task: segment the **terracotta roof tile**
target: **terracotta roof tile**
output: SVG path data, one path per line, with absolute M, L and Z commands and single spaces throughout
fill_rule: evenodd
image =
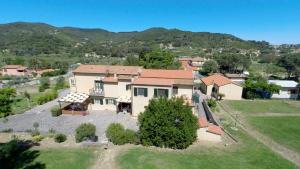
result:
M 233 82 L 229 79 L 219 74 L 215 74 L 207 77 L 205 77 L 201 79 L 204 84 L 208 86 L 214 84 L 218 85 L 216 86 L 221 86 L 232 83 Z
M 103 65 L 81 65 L 72 72 L 77 73 L 92 73 L 107 74 L 105 73 L 114 74 L 121 74 L 125 75 L 132 74 L 136 75 L 141 71 L 141 67 L 137 66 L 121 66 Z
M 209 124 L 206 118 L 205 117 L 201 117 L 198 119 L 198 123 L 201 128 L 204 128 L 209 126 Z
M 130 75 L 120 75 L 119 74 L 118 79 L 125 80 L 131 80 L 132 76 Z
M 6 65 L 1 68 L 10 69 L 15 69 L 22 68 L 20 69 L 24 68 L 27 69 L 25 68 L 28 68 L 21 65 Z
M 212 125 L 208 127 L 207 132 L 208 132 L 219 135 L 223 136 L 224 134 L 223 130 L 218 126 L 214 125 Z
M 106 78 L 102 79 L 103 82 L 107 82 L 114 83 L 118 82 L 118 79 L 114 77 L 104 77 Z
M 141 77 L 146 78 L 160 78 L 177 79 L 193 79 L 193 72 L 190 70 L 171 70 L 153 69 L 143 69 L 143 71 L 141 73 Z
M 138 78 L 134 80 L 132 84 L 135 85 L 151 85 L 166 86 L 172 86 L 174 82 L 174 80 L 173 79 L 169 79 L 153 78 Z

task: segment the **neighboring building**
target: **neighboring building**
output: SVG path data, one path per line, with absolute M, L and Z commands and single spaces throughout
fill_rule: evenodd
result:
M 271 97 L 272 98 L 291 99 L 295 99 L 299 98 L 300 92 L 300 87 L 299 87 L 297 82 L 289 80 L 268 80 L 268 83 L 271 84 L 275 84 L 281 86 L 281 88 L 278 94 L 274 93 Z
M 248 76 L 244 74 L 225 74 L 225 78 L 226 77 L 232 81 L 235 82 L 239 84 L 243 84 L 247 78 Z
M 194 72 L 198 72 L 200 70 L 204 63 L 207 59 L 200 57 L 196 57 L 192 58 L 188 57 L 183 57 L 178 59 L 182 66 L 182 69 L 187 70 L 193 70 Z
M 144 111 L 145 106 L 147 106 L 150 99 L 154 97 L 159 97 L 161 96 L 169 98 L 173 96 L 186 96 L 187 99 L 191 99 L 193 91 L 193 76 L 192 71 L 176 70 L 154 70 L 142 69 L 142 67 L 134 66 L 119 66 L 97 65 L 81 65 L 73 71 L 73 77 L 70 78 L 70 86 L 71 92 L 84 93 L 88 94 L 92 102 L 89 107 L 90 109 L 97 110 L 105 110 L 103 109 L 115 110 L 119 112 L 131 112 L 133 116 L 137 116 L 140 112 Z
M 7 65 L 3 67 L 2 68 L 2 75 L 5 76 L 3 75 L 14 76 L 25 76 L 29 74 L 28 68 L 24 66 L 20 65 Z
M 243 97 L 242 96 L 243 87 L 227 78 L 219 74 L 216 74 L 209 76 L 201 79 L 202 83 L 202 87 L 201 88 L 205 95 L 212 96 L 216 98 L 218 97 L 218 94 L 222 94 L 226 95 L 222 98 L 224 99 L 231 100 L 239 100 Z

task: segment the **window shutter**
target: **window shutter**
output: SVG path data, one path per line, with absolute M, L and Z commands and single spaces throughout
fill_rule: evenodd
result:
M 137 96 L 137 88 L 134 88 L 134 96 Z
M 157 89 L 155 87 L 154 92 L 154 97 L 157 97 Z
M 166 89 L 165 92 L 167 98 L 169 97 L 169 93 L 168 95 L 169 91 L 170 90 Z
M 146 88 L 144 88 L 144 97 L 148 97 L 148 89 Z

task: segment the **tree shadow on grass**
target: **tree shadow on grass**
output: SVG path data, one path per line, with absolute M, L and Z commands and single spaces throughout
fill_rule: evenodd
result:
M 31 147 L 39 144 L 29 140 L 24 141 L 20 140 L 13 140 L 7 143 L 0 144 L 0 169 L 45 169 L 45 164 L 38 162 L 33 161 L 39 156 L 39 151 L 37 150 L 30 150 Z

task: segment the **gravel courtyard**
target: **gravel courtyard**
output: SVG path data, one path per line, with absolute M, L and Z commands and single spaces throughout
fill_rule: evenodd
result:
M 106 139 L 105 135 L 105 131 L 107 127 L 110 123 L 117 122 L 123 124 L 125 128 L 136 130 L 138 129 L 137 122 L 136 120 L 132 118 L 129 114 L 125 114 L 121 113 L 118 114 L 114 111 L 105 110 L 101 111 L 91 111 L 89 115 L 84 116 L 78 115 L 62 115 L 58 117 L 52 117 L 50 110 L 53 105 L 57 105 L 57 99 L 42 105 L 38 106 L 22 114 L 18 114 L 7 117 L 7 121 L 3 118 L 0 119 L 0 131 L 7 129 L 12 128 L 14 132 L 24 132 L 29 129 L 32 129 L 35 122 L 39 123 L 39 128 L 40 132 L 44 133 L 48 132 L 51 128 L 59 132 L 70 135 L 74 135 L 76 129 L 80 124 L 89 122 L 96 125 L 96 134 L 100 142 Z M 65 96 L 68 92 L 68 90 L 60 92 L 60 97 Z

